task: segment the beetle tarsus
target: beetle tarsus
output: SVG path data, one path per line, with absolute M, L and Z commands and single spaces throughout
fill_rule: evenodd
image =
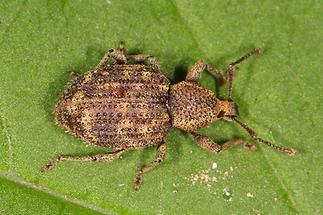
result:
M 134 186 L 136 190 L 140 189 L 141 183 L 142 185 L 143 175 L 144 173 L 160 165 L 164 159 L 165 158 L 166 150 L 166 145 L 164 141 L 157 146 L 156 159 L 152 162 L 141 166 L 136 175 L 135 178 L 134 182 Z
M 52 169 L 57 165 L 60 160 L 60 157 L 58 157 L 54 159 L 45 165 L 42 170 L 44 172 L 46 172 Z
M 290 156 L 294 156 L 297 152 L 295 149 L 291 148 L 287 148 L 286 150 L 285 148 L 285 152 Z
M 139 171 L 135 178 L 134 182 L 134 186 L 135 190 L 139 190 L 141 186 L 143 177 L 143 172 L 141 171 Z

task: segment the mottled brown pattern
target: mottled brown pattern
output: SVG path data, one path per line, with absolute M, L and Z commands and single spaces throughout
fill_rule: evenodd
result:
M 126 55 L 123 43 L 118 48 L 109 50 L 95 69 L 77 77 L 66 89 L 63 95 L 56 105 L 54 111 L 56 122 L 71 133 L 89 143 L 105 147 L 112 147 L 118 150 L 101 154 L 76 156 L 60 155 L 44 166 L 45 171 L 51 169 L 61 161 L 104 161 L 109 162 L 119 157 L 128 149 L 134 149 L 157 145 L 157 151 L 155 160 L 141 166 L 137 171 L 134 182 L 135 189 L 139 189 L 143 180 L 143 174 L 160 165 L 165 158 L 166 152 L 166 144 L 164 137 L 171 127 L 176 127 L 186 132 L 201 147 L 211 152 L 217 153 L 228 149 L 238 144 L 242 144 L 247 149 L 254 150 L 256 146 L 238 137 L 234 138 L 221 145 L 206 136 L 197 133 L 198 129 L 208 125 L 220 119 L 234 122 L 246 130 L 255 141 L 269 146 L 279 151 L 292 155 L 297 152 L 293 149 L 276 145 L 257 136 L 256 132 L 239 119 L 237 108 L 232 99 L 232 83 L 235 66 L 253 55 L 260 53 L 261 49 L 257 48 L 228 65 L 226 78 L 215 68 L 202 60 L 197 61 L 188 72 L 185 80 L 170 87 L 168 79 L 160 72 L 160 67 L 157 60 L 153 56 L 145 54 L 133 55 Z M 205 69 L 222 83 L 227 83 L 228 87 L 227 100 L 221 100 L 216 97 L 213 92 L 200 86 L 198 82 L 201 74 Z M 129 61 L 133 63 L 144 62 L 148 65 L 129 64 Z M 111 59 L 112 64 L 108 65 Z
M 116 64 L 92 71 L 78 78 L 68 87 L 63 96 L 57 104 L 55 110 L 56 121 L 66 129 L 75 135 L 90 143 L 106 147 L 111 147 L 120 149 L 144 147 L 160 143 L 171 126 L 170 118 L 166 107 L 168 96 L 169 81 L 162 73 L 153 71 L 149 66 L 141 65 L 134 65 Z
M 217 120 L 217 116 L 219 111 L 220 111 L 219 106 L 222 102 L 218 99 L 217 99 L 213 92 L 200 86 L 197 82 L 189 82 L 183 81 L 170 87 L 170 94 L 169 101 L 172 119 L 172 125 L 183 130 L 188 131 L 195 131 L 199 128 L 203 127 Z

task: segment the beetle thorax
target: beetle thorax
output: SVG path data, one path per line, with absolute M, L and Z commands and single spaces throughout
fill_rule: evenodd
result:
M 172 126 L 187 131 L 195 131 L 200 128 L 208 125 L 219 119 L 223 118 L 227 114 L 225 114 L 231 103 L 227 101 L 222 101 L 217 98 L 212 91 L 204 88 L 198 84 L 193 82 L 189 82 L 183 81 L 170 87 L 169 101 L 170 113 L 172 120 Z

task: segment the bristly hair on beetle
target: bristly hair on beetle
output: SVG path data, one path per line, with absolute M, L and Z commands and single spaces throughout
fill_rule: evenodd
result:
M 70 133 L 88 143 L 103 147 L 114 148 L 116 151 L 93 155 L 72 156 L 66 155 L 59 155 L 43 167 L 44 172 L 49 170 L 62 161 L 90 161 L 94 162 L 103 161 L 109 162 L 119 157 L 127 150 L 157 146 L 156 159 L 149 163 L 141 166 L 135 175 L 134 186 L 137 191 L 141 187 L 144 173 L 160 165 L 165 158 L 167 145 L 164 137 L 173 126 L 185 132 L 202 148 L 215 153 L 224 151 L 238 144 L 242 144 L 246 149 L 254 150 L 256 145 L 237 137 L 222 144 L 218 144 L 208 137 L 197 133 L 199 129 L 221 119 L 234 122 L 246 130 L 253 140 L 266 145 L 278 151 L 293 155 L 297 152 L 293 149 L 276 145 L 259 137 L 256 132 L 239 119 L 237 107 L 232 98 L 232 83 L 235 66 L 248 58 L 261 52 L 261 48 L 256 48 L 236 61 L 228 65 L 225 75 L 211 65 L 201 60 L 197 61 L 188 72 L 184 81 L 171 85 L 169 80 L 162 73 L 155 57 L 146 54 L 126 55 L 126 49 L 122 43 L 118 48 L 109 50 L 96 67 L 83 75 L 74 73 L 75 79 L 65 90 L 54 107 L 55 122 Z M 227 100 L 221 100 L 210 90 L 203 87 L 198 83 L 201 73 L 205 70 L 218 79 L 220 83 L 226 83 L 228 91 Z

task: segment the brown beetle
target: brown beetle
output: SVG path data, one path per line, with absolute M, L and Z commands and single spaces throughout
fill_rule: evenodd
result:
M 172 126 L 187 132 L 201 147 L 211 152 L 221 152 L 237 144 L 242 144 L 248 149 L 255 149 L 254 145 L 240 138 L 235 138 L 220 145 L 216 143 L 206 136 L 198 134 L 197 130 L 220 119 L 235 122 L 245 129 L 253 139 L 289 155 L 294 155 L 296 151 L 291 148 L 286 148 L 276 145 L 257 136 L 255 132 L 244 123 L 239 120 L 236 105 L 232 99 L 232 82 L 235 66 L 248 58 L 261 52 L 261 48 L 256 48 L 228 66 L 226 78 L 215 68 L 201 60 L 196 62 L 193 67 L 189 70 L 185 80 L 174 85 L 170 85 L 169 81 L 161 72 L 157 61 L 153 56 L 144 54 L 134 55 L 125 55 L 125 50 L 122 44 L 118 48 L 109 50 L 95 69 L 88 72 L 83 75 L 76 75 L 75 79 L 65 91 L 55 107 L 54 113 L 57 124 L 76 136 L 88 143 L 104 147 L 115 148 L 117 151 L 90 156 L 69 156 L 61 155 L 44 166 L 45 171 L 51 169 L 59 162 L 68 160 L 79 161 L 111 161 L 117 158 L 128 149 L 137 149 L 157 145 L 156 160 L 140 167 L 136 175 L 134 183 L 135 188 L 139 189 L 142 183 L 143 174 L 161 163 L 165 159 L 166 145 L 164 138 Z M 198 82 L 201 72 L 205 69 L 222 82 L 227 82 L 228 88 L 228 100 L 221 100 L 215 96 L 213 92 L 200 86 Z M 134 64 L 139 62 L 146 62 L 146 64 Z

